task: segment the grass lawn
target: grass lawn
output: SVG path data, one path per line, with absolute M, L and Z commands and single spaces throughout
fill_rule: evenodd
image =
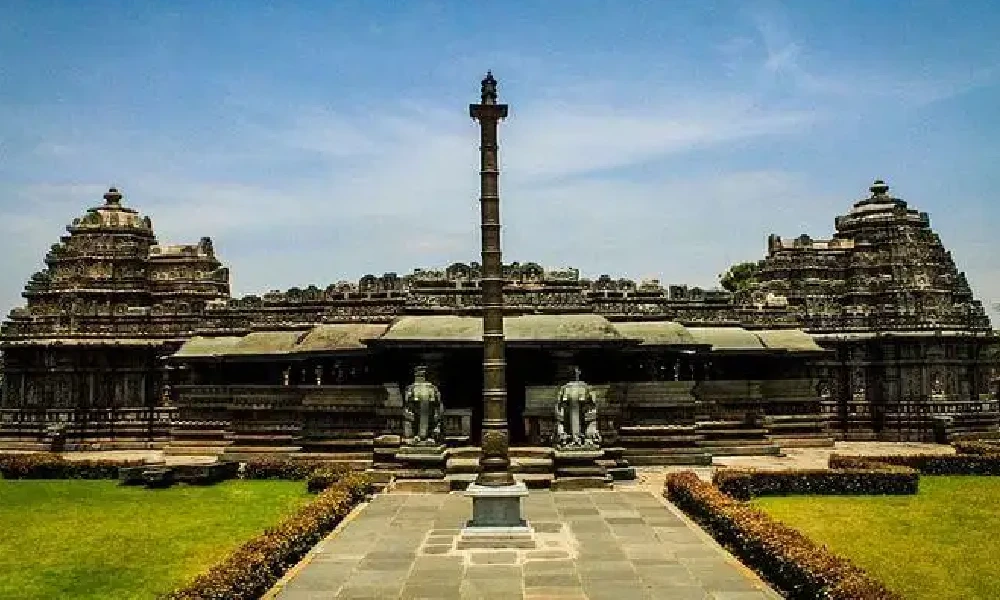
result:
M 919 492 L 916 496 L 800 496 L 759 498 L 753 501 L 776 518 L 798 529 L 816 542 L 825 544 L 834 552 L 850 559 L 908 599 L 947 599 L 1000 598 L 1000 570 L 997 562 L 1000 549 L 1000 477 L 941 477 L 921 476 Z
M 69 598 L 153 598 L 176 587 L 309 500 L 303 482 L 261 481 L 230 481 L 211 486 L 176 486 L 163 490 L 149 490 L 138 487 L 119 487 L 115 481 L 7 481 L 0 479 L 0 598 L 36 599 Z

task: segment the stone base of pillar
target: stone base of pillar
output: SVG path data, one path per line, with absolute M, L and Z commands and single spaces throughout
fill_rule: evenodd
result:
M 484 486 L 474 483 L 467 488 L 465 495 L 472 498 L 473 506 L 473 517 L 463 531 L 463 535 L 467 532 L 475 535 L 477 531 L 494 534 L 505 533 L 531 533 L 531 529 L 521 515 L 521 498 L 528 495 L 528 489 L 524 483 L 498 487 Z

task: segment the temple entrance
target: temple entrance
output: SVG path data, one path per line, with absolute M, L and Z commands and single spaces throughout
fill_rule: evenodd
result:
M 525 417 L 526 407 L 526 386 L 553 385 L 552 376 L 554 369 L 551 353 L 534 348 L 507 349 L 507 414 L 511 446 L 529 444 Z
M 482 350 L 452 350 L 438 368 L 438 385 L 443 398 L 446 414 L 461 411 L 469 414 L 469 444 L 476 445 L 480 444 L 483 415 L 482 384 Z M 546 352 L 534 349 L 513 349 L 507 348 L 507 418 L 511 445 L 524 445 L 527 441 L 524 415 L 526 404 L 525 387 L 535 385 L 551 385 L 552 359 Z
M 446 413 L 451 410 L 460 411 L 467 411 L 469 420 L 469 444 L 478 445 L 481 434 L 483 414 L 482 395 L 482 352 L 477 350 L 452 350 L 439 368 L 438 384 L 442 397 Z

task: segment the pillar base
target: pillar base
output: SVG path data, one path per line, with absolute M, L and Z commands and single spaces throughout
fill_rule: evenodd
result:
M 507 486 L 485 486 L 473 483 L 466 490 L 465 495 L 471 497 L 473 502 L 473 518 L 468 523 L 464 531 L 473 533 L 477 530 L 490 532 L 495 534 L 502 530 L 512 533 L 530 533 L 531 529 L 521 515 L 521 498 L 528 495 L 528 490 L 524 483 L 517 483 Z

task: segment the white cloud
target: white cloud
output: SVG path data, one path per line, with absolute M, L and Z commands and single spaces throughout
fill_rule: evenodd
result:
M 810 55 L 810 46 L 797 36 L 788 16 L 779 10 L 753 10 L 748 17 L 756 31 L 757 48 L 761 56 L 758 69 L 768 78 L 784 82 L 790 91 L 811 96 L 822 102 L 833 102 L 842 106 L 881 102 L 892 105 L 895 109 L 922 106 L 957 96 L 995 82 L 999 71 L 994 64 L 972 65 L 943 65 L 923 64 L 914 72 L 888 68 L 870 55 L 864 63 L 852 64 L 825 64 Z M 751 49 L 746 42 L 733 40 L 719 48 L 723 53 L 731 56 L 734 51 L 747 52 Z

